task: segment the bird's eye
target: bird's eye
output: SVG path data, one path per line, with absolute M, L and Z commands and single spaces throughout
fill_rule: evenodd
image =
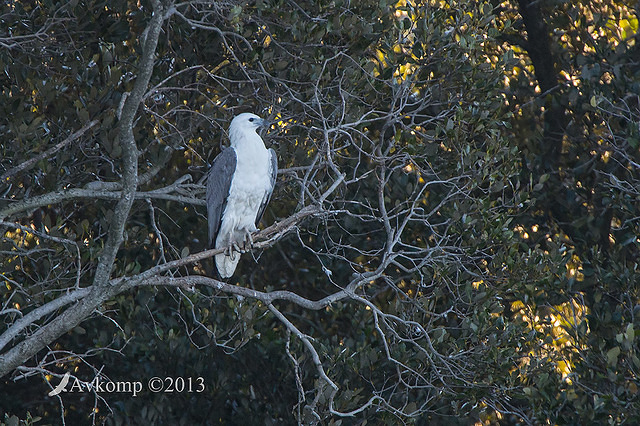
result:
M 253 122 L 254 120 L 254 118 L 249 118 L 249 122 Z

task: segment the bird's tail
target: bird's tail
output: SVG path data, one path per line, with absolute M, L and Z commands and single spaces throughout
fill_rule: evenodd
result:
M 231 256 L 228 256 L 223 253 L 215 256 L 215 261 L 217 269 L 219 273 L 222 278 L 228 278 L 232 276 L 236 268 L 240 258 L 240 253 L 231 251 Z

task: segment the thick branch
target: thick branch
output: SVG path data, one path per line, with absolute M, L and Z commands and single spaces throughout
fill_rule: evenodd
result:
M 155 51 L 164 17 L 163 8 L 159 2 L 154 2 L 154 13 L 148 25 L 142 56 L 139 67 L 139 73 L 132 92 L 125 102 L 119 124 L 119 139 L 123 149 L 123 173 L 121 198 L 115 209 L 104 250 L 101 253 L 91 289 L 89 294 L 49 323 L 42 327 L 27 339 L 0 356 L 0 377 L 6 375 L 53 341 L 88 317 L 106 300 L 119 292 L 119 288 L 109 286 L 109 278 L 115 259 L 116 254 L 123 240 L 124 227 L 133 202 L 137 184 L 138 152 L 133 133 L 133 125 L 135 116 L 147 87 L 153 70 Z
M 15 322 L 0 336 L 0 351 L 15 337 L 25 328 L 42 318 L 44 316 L 51 313 L 64 306 L 75 302 L 89 294 L 89 288 L 84 288 L 82 289 L 78 289 L 59 297 L 52 301 L 31 311 L 26 315 Z
M 225 293 L 245 297 L 243 298 L 258 300 L 267 304 L 277 301 L 288 301 L 308 310 L 321 310 L 334 303 L 351 297 L 352 293 L 345 290 L 339 291 L 316 301 L 310 300 L 300 296 L 295 293 L 284 290 L 280 291 L 264 292 L 248 288 L 226 283 L 204 276 L 192 275 L 194 276 L 177 277 L 177 278 L 161 276 L 152 277 L 144 281 L 140 282 L 137 286 L 165 286 L 187 288 L 199 285 L 213 288 Z
M 24 211 L 29 211 L 40 207 L 76 199 L 95 199 L 118 200 L 123 199 L 123 191 L 117 191 L 74 188 L 66 190 L 48 193 L 28 199 L 16 202 L 0 212 L 0 220 L 4 220 L 8 217 Z M 162 188 L 157 190 L 141 192 L 134 192 L 132 195 L 133 199 L 161 199 L 187 203 L 195 205 L 205 205 L 205 201 L 202 199 L 169 194 Z
M 139 68 L 139 73 L 132 91 L 124 103 L 120 120 L 118 135 L 123 152 L 122 197 L 116 206 L 108 233 L 107 243 L 100 256 L 94 279 L 94 285 L 102 286 L 107 284 L 117 252 L 123 240 L 124 227 L 134 200 L 134 195 L 137 187 L 138 169 L 138 151 L 133 131 L 133 125 L 136 113 L 141 103 L 152 74 L 155 56 L 155 51 L 163 20 L 164 11 L 161 2 L 154 2 L 154 12 L 151 20 L 146 30 L 147 35 L 144 41 L 143 53 Z

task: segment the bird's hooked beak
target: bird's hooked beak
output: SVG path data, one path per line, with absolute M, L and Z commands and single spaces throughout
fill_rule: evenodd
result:
M 264 119 L 260 119 L 258 125 L 259 123 L 259 127 L 265 128 L 268 129 L 271 125 L 272 123 L 268 120 Z
M 258 127 L 257 131 L 258 133 L 263 135 L 267 133 L 272 123 L 271 121 L 264 119 L 260 119 L 258 122 Z

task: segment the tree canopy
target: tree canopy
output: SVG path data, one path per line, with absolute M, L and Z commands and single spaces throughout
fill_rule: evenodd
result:
M 0 422 L 95 424 L 481 424 L 632 424 L 640 422 L 639 381 L 640 292 L 640 63 L 637 3 L 622 1 L 446 1 L 380 0 L 130 1 L 6 1 L 0 7 L 0 170 Z M 279 176 L 251 255 L 244 255 L 234 276 L 225 282 L 208 276 L 216 250 L 206 248 L 204 185 L 209 164 L 228 142 L 226 130 L 233 115 L 251 111 L 275 123 L 262 137 L 278 153 Z M 104 382 L 142 381 L 146 387 L 137 395 L 91 388 L 96 378 Z M 67 374 L 85 390 L 47 396 Z M 174 392 L 154 392 L 148 388 L 151 378 L 170 379 Z

